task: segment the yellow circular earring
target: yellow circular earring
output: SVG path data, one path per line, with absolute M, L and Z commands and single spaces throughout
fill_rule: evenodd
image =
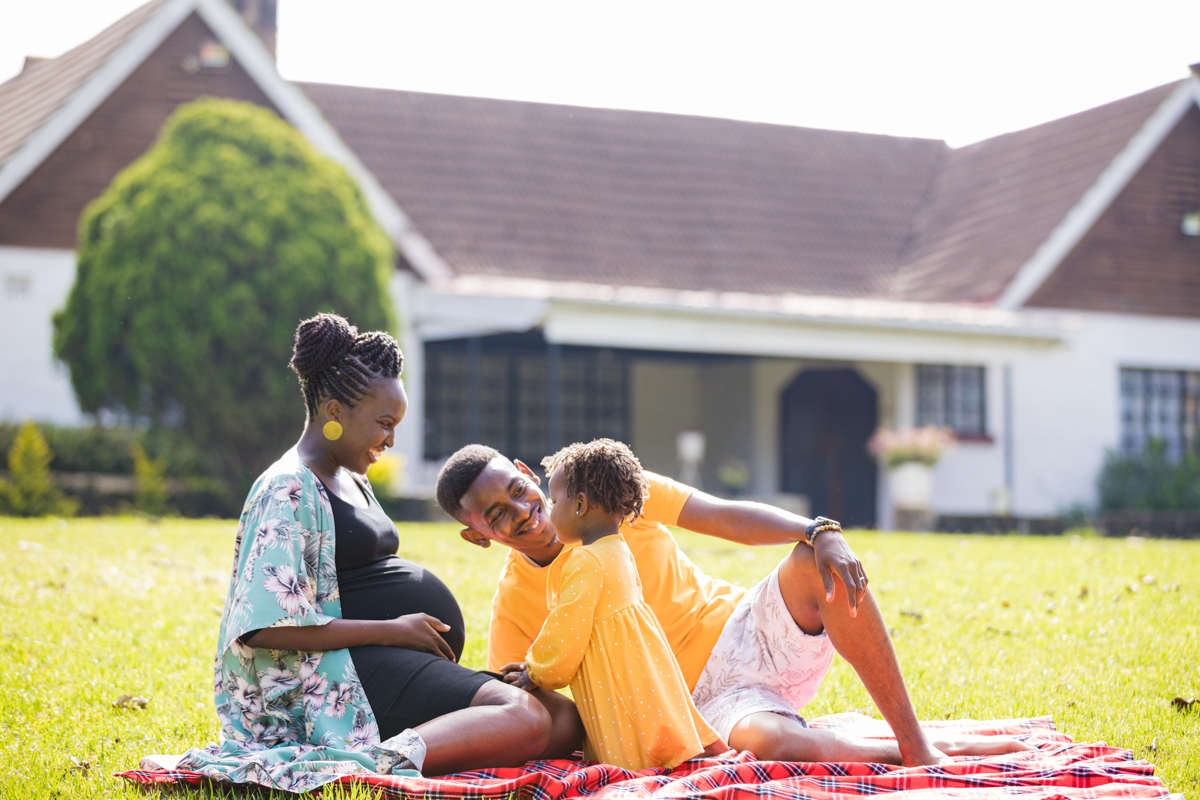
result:
M 343 427 L 337 420 L 329 420 L 323 427 L 323 434 L 325 438 L 331 441 L 337 441 L 343 434 Z

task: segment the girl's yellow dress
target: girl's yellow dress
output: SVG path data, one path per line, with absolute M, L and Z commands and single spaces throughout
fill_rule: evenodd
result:
M 626 768 L 673 767 L 695 756 L 721 737 L 699 715 L 657 617 L 645 602 L 633 556 L 620 534 L 604 537 L 592 545 L 569 548 L 551 565 L 547 583 L 549 614 L 526 659 L 530 679 L 542 688 L 559 689 L 569 684 L 586 730 L 591 758 Z

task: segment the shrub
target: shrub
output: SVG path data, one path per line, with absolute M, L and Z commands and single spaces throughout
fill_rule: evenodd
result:
M 69 368 L 73 387 L 84 412 L 112 411 L 126 419 L 148 422 L 152 434 L 169 430 L 212 458 L 220 475 L 241 494 L 255 475 L 297 438 L 305 412 L 288 360 L 297 323 L 319 311 L 342 312 L 363 330 L 393 328 L 387 286 L 394 264 L 390 242 L 374 222 L 357 187 L 343 168 L 316 152 L 300 133 L 268 110 L 249 104 L 208 98 L 181 106 L 167 121 L 156 145 L 117 176 L 102 196 L 89 205 L 80 219 L 78 269 L 65 308 L 54 316 L 54 349 Z
M 165 466 L 162 460 L 150 458 L 141 444 L 135 443 L 131 448 L 134 469 L 135 483 L 134 505 L 137 510 L 153 516 L 165 516 L 169 511 L 168 499 L 170 493 L 164 476 Z
M 21 428 L 8 454 L 9 480 L 0 482 L 0 513 L 30 517 L 56 515 L 67 516 L 74 514 L 74 506 L 52 485 L 49 467 L 53 454 L 37 427 L 31 422 L 26 422 Z
M 392 452 L 385 452 L 378 461 L 370 466 L 367 472 L 367 476 L 376 495 L 383 498 L 395 498 L 403 486 L 405 478 L 405 459 L 403 454 Z
M 1179 461 L 1173 461 L 1168 457 L 1165 444 L 1162 440 L 1152 439 L 1142 454 L 1129 456 L 1110 451 L 1098 479 L 1098 491 L 1102 510 L 1200 510 L 1200 442 L 1188 447 Z

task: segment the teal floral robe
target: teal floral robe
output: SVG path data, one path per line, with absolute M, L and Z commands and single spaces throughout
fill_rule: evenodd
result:
M 383 743 L 348 650 L 321 652 L 278 651 L 246 646 L 239 639 L 248 632 L 269 627 L 322 625 L 342 616 L 335 564 L 334 522 L 326 489 L 293 448 L 261 476 L 252 487 L 239 523 L 235 547 L 234 566 L 219 633 L 214 678 L 216 709 L 221 725 L 221 742 L 185 753 L 177 768 L 200 772 L 218 781 L 257 784 L 295 792 L 308 791 L 337 779 L 339 775 L 358 772 L 418 774 L 397 768 L 412 753 L 412 738 L 403 734 Z

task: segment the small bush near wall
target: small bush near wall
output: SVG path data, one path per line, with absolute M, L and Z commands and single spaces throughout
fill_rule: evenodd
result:
M 1187 448 L 1179 462 L 1168 458 L 1165 444 L 1162 440 L 1152 439 L 1143 453 L 1131 457 L 1110 451 L 1098 480 L 1100 504 L 1102 512 L 1137 510 L 1184 511 L 1191 510 L 1200 511 L 1200 443 Z
M 1132 457 L 1110 451 L 1098 480 L 1101 513 L 1097 522 L 1099 528 L 1109 536 L 1141 535 L 1176 538 L 1200 538 L 1200 442 L 1186 449 L 1178 461 L 1169 459 L 1164 441 L 1152 439 L 1144 453 Z

